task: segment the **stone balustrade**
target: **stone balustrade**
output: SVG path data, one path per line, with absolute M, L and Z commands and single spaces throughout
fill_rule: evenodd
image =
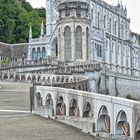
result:
M 140 112 L 139 107 L 140 109 L 140 104 L 139 102 L 126 99 L 122 98 L 109 96 L 93 93 L 82 91 L 70 89 L 56 87 L 40 86 L 35 86 L 31 88 L 31 107 L 32 113 L 33 113 L 46 117 L 50 117 L 54 119 L 56 119 L 62 122 L 73 126 L 79 128 L 84 132 L 88 132 L 93 135 L 99 135 L 99 137 L 110 139 L 108 138 L 119 138 L 121 137 L 127 139 L 134 139 L 136 138 L 136 134 L 139 133 L 140 129 Z

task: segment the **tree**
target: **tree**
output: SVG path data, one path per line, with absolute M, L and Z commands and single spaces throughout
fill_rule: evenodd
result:
M 16 43 L 27 42 L 28 40 L 28 35 L 30 24 L 33 28 L 33 37 L 38 37 L 40 33 L 40 25 L 42 20 L 46 21 L 45 20 L 45 9 L 43 8 L 37 9 L 33 9 L 31 5 L 25 0 L 0 0 L 0 40 L 1 42 L 10 43 Z

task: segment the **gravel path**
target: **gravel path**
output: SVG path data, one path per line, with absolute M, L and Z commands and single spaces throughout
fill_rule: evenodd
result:
M 74 128 L 55 121 L 56 120 L 47 119 L 39 116 L 33 115 L 28 112 L 29 110 L 29 90 L 28 90 L 31 85 L 29 84 L 16 83 L 0 82 L 0 86 L 2 87 L 0 90 L 0 140 L 94 140 L 94 138 L 93 137 L 86 134 L 80 132 L 80 130 Z

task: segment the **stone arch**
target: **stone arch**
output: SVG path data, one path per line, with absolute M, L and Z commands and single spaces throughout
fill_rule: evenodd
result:
M 118 114 L 116 120 L 116 128 L 115 126 L 116 130 L 116 135 L 121 135 L 130 136 L 130 127 L 128 121 L 127 123 L 127 118 L 126 114 L 122 109 Z
M 69 111 L 69 116 L 75 116 L 79 117 L 79 107 L 78 107 L 76 99 L 72 99 L 69 106 L 70 106 Z
M 31 81 L 31 76 L 28 76 L 27 79 L 27 81 Z
M 140 117 L 137 121 L 136 126 L 136 140 L 139 140 L 140 138 Z
M 35 82 L 36 82 L 36 76 L 34 76 L 36 75 L 32 76 L 32 81 Z
M 85 103 L 83 110 L 83 117 L 90 117 L 91 110 L 91 106 L 89 102 Z
M 47 94 L 45 103 L 46 105 L 47 106 L 52 107 L 53 106 L 53 102 L 52 97 L 50 94 Z
M 21 79 L 20 78 L 19 74 L 18 73 L 15 78 L 16 81 Z
M 76 29 L 76 59 L 82 59 L 83 57 L 83 52 L 82 49 L 83 51 L 82 44 L 82 27 L 81 26 L 77 26 Z
M 100 109 L 98 113 L 97 127 L 97 131 L 100 132 L 110 133 L 110 116 L 109 118 L 107 107 L 103 105 Z
M 61 77 L 61 81 L 63 84 L 64 80 L 64 77 Z
M 25 75 L 21 75 L 21 80 L 24 81 L 26 80 L 26 76 Z
M 51 44 L 52 48 L 51 50 L 51 54 L 54 56 L 58 56 L 58 41 L 57 37 L 54 37 Z M 59 30 L 59 36 L 60 34 L 60 28 Z
M 51 83 L 51 80 L 49 76 L 47 79 L 47 83 Z
M 6 73 L 3 78 L 4 80 L 8 79 L 8 75 Z
M 42 79 L 42 81 L 46 81 L 46 77 L 44 76 Z
M 14 79 L 14 75 L 10 75 L 9 79 L 12 80 Z
M 66 106 L 63 100 L 63 98 L 64 97 L 60 96 L 57 98 L 56 107 L 56 115 L 66 115 Z
M 41 76 L 38 76 L 37 78 L 37 82 L 41 82 Z
M 65 60 L 71 60 L 72 55 L 71 50 L 72 52 L 71 43 L 71 28 L 68 26 L 67 25 L 64 29 L 64 51 L 65 57 L 64 55 Z
M 47 94 L 45 102 L 45 104 L 47 111 L 47 115 L 50 116 L 54 116 L 54 112 L 53 101 L 51 94 Z
M 37 107 L 43 106 L 42 105 L 42 98 L 40 93 L 38 91 L 36 94 L 36 103 Z
M 52 83 L 55 83 L 55 77 L 52 78 Z

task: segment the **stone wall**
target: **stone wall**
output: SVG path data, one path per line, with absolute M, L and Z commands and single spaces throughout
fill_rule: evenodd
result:
M 129 94 L 130 95 L 138 100 L 140 100 L 140 79 L 136 78 L 136 77 L 121 75 L 117 74 L 119 75 L 111 74 L 105 74 L 107 75 L 102 74 L 101 77 L 100 85 L 100 89 L 99 92 L 103 94 L 108 94 L 112 96 L 117 96 L 126 98 Z M 106 85 L 105 83 L 106 80 Z

